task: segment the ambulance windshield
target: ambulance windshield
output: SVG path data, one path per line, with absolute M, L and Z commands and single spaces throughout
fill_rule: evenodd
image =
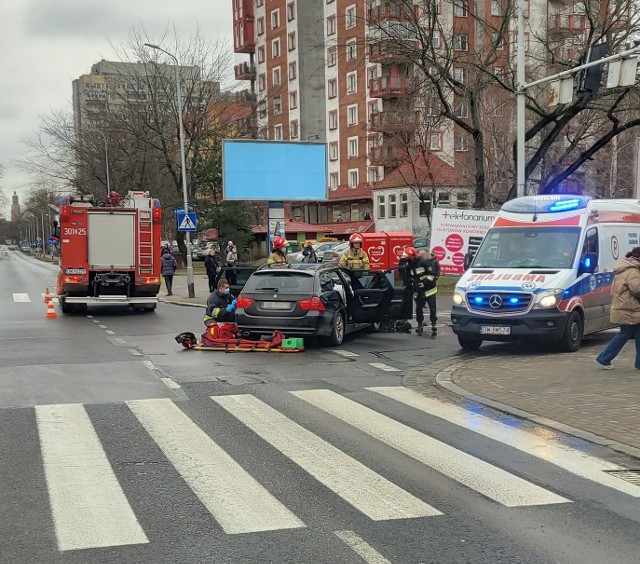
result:
M 564 269 L 573 268 L 580 231 L 578 227 L 539 227 L 523 227 L 493 228 L 488 231 L 478 251 L 472 264 L 472 268 L 549 268 Z

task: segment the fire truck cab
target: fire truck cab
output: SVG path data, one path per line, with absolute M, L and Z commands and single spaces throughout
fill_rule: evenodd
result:
M 162 209 L 159 200 L 150 197 L 149 192 L 131 191 L 123 199 L 117 192 L 111 192 L 105 202 L 95 203 L 93 195 L 75 195 L 62 198 L 60 208 L 60 270 L 57 283 L 57 296 L 63 313 L 81 313 L 86 311 L 88 306 L 100 304 L 125 305 L 150 311 L 156 310 L 160 285 L 160 245 L 162 222 Z

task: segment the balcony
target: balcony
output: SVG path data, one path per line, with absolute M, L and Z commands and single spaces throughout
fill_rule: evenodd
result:
M 369 58 L 370 62 L 384 63 L 387 62 L 405 62 L 413 60 L 418 54 L 418 42 L 414 39 L 407 39 L 385 38 L 370 42 L 369 46 Z
M 563 14 L 557 13 L 550 17 L 549 21 L 548 30 L 548 35 L 555 38 L 566 37 L 583 33 L 585 29 L 585 16 L 582 14 Z
M 401 2 L 394 0 L 377 0 L 369 4 L 367 8 L 367 19 L 368 25 L 377 25 L 386 21 L 416 22 L 416 13 Z
M 393 98 L 411 96 L 414 90 L 413 86 L 413 82 L 410 78 L 404 77 L 380 77 L 369 81 L 369 92 L 371 97 L 376 98 L 388 99 Z
M 415 130 L 419 123 L 418 119 L 419 113 L 409 110 L 390 110 L 375 113 L 370 116 L 369 127 L 371 131 L 386 132 L 392 133 L 395 132 L 405 132 Z
M 256 80 L 256 66 L 247 62 L 242 63 L 234 66 L 234 72 L 236 80 Z
M 387 168 L 395 168 L 408 160 L 409 156 L 407 149 L 392 145 L 384 145 L 371 148 L 369 154 L 371 164 L 375 166 L 383 166 Z
M 255 50 L 254 24 L 253 0 L 233 0 L 233 21 L 234 43 L 234 52 L 239 53 L 253 53 Z

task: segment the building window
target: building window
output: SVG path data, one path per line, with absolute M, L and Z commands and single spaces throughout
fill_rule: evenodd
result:
M 281 98 L 280 96 L 276 96 L 273 100 L 273 111 L 274 115 L 279 115 L 282 111 L 282 107 Z
M 258 63 L 263 63 L 265 60 L 265 47 L 263 46 L 259 46 L 257 52 L 257 59 Z
M 295 19 L 295 2 L 291 2 L 287 4 L 287 21 L 291 21 Z
M 357 44 L 355 39 L 354 39 L 347 41 L 346 48 L 346 60 L 348 61 L 352 61 L 356 59 L 357 55 Z
M 453 0 L 454 10 L 454 15 L 457 17 L 467 17 L 467 4 L 466 0 Z
M 275 38 L 272 42 L 272 58 L 276 58 L 280 56 L 280 40 Z
M 467 192 L 458 192 L 456 195 L 456 206 L 459 208 L 463 208 L 465 209 L 469 207 L 469 193 Z
M 352 137 L 348 139 L 348 156 L 349 158 L 353 158 L 358 157 L 358 137 Z
M 277 86 L 281 84 L 281 73 L 279 65 L 278 67 L 273 68 L 272 75 L 272 82 L 274 86 Z
M 328 98 L 335 98 L 337 95 L 337 80 L 335 79 L 329 79 L 327 83 L 327 88 Z
M 294 120 L 290 122 L 290 138 L 295 139 L 293 138 L 298 138 L 299 134 L 298 121 Z
M 330 161 L 334 161 L 338 160 L 338 143 L 336 142 L 331 142 L 328 147 L 329 151 L 329 159 Z
M 377 101 L 373 101 L 375 102 L 369 102 L 368 105 L 368 114 L 369 118 L 374 115 L 378 113 L 378 105 Z
M 329 112 L 329 130 L 333 130 L 337 129 L 338 125 L 338 121 L 337 110 L 333 110 Z
M 330 36 L 335 34 L 336 32 L 336 21 L 335 16 L 329 16 L 326 21 L 327 31 L 327 35 Z
M 431 203 L 430 200 L 420 200 L 419 205 L 419 215 L 422 217 L 428 217 L 430 214 L 431 207 Z
M 266 87 L 266 81 L 265 74 L 263 73 L 258 76 L 258 87 L 259 91 L 264 91 Z
M 264 4 L 264 0 L 256 0 L 256 6 L 258 7 L 262 7 Z
M 274 128 L 274 140 L 281 140 L 283 139 L 282 132 L 282 125 L 275 125 Z
M 356 24 L 356 5 L 352 5 L 347 7 L 345 13 L 345 27 L 348 29 L 354 27 Z
M 289 109 L 296 109 L 298 104 L 297 100 L 298 100 L 297 90 L 289 93 Z
M 297 67 L 296 62 L 291 62 L 293 63 L 289 63 L 289 75 L 288 73 L 289 80 L 295 80 L 297 76 Z
M 491 37 L 492 45 L 495 45 L 495 49 L 498 50 L 503 50 L 505 46 L 505 44 L 504 37 L 500 36 L 496 33 L 491 33 Z
M 338 185 L 338 173 L 330 173 L 329 176 L 329 185 L 330 189 L 334 190 L 337 189 Z
M 494 67 L 493 71 L 495 77 L 501 80 L 504 78 L 504 67 Z
M 432 132 L 427 135 L 429 135 L 429 149 L 433 151 L 438 151 L 442 150 L 442 132 Z
M 454 136 L 454 147 L 456 152 L 464 152 L 468 151 L 468 139 L 465 134 L 459 133 Z
M 376 79 L 378 75 L 376 66 L 373 66 L 368 68 L 367 73 L 368 82 L 369 82 Z
M 433 31 L 432 34 L 431 42 L 431 46 L 436 49 L 439 49 L 441 46 L 441 35 L 440 31 Z
M 449 207 L 451 204 L 451 200 L 450 193 L 446 192 L 439 192 L 437 196 L 437 203 L 439 207 Z
M 463 100 L 458 100 L 455 105 L 455 115 L 460 118 L 467 118 L 468 116 L 468 107 L 465 101 Z
M 389 194 L 388 199 L 389 208 L 388 217 L 391 218 L 396 218 L 397 214 L 397 196 L 394 194 Z
M 408 215 L 408 194 L 406 193 L 401 193 L 400 196 L 400 214 L 399 212 L 400 217 L 407 217 Z
M 359 173 L 358 169 L 350 169 L 348 172 L 348 185 L 350 188 L 354 188 L 358 186 L 359 182 Z
M 383 195 L 379 195 L 378 197 L 377 195 L 377 219 L 385 219 L 386 215 L 386 211 L 385 198 Z
M 453 36 L 453 46 L 455 51 L 468 51 L 468 35 L 463 35 L 457 34 Z
M 357 72 L 352 72 L 347 74 L 347 93 L 350 94 L 357 92 Z
M 296 36 L 295 32 L 292 32 L 288 34 L 288 50 L 291 51 L 295 49 L 296 47 Z
M 368 169 L 368 179 L 369 183 L 374 183 L 378 181 L 378 169 L 374 167 Z
M 271 29 L 277 29 L 279 26 L 279 9 L 276 9 L 271 12 Z
M 327 50 L 327 66 L 331 67 L 336 65 L 337 63 L 337 49 L 336 47 L 332 47 L 328 49 Z
M 503 14 L 502 0 L 491 0 L 491 15 L 494 16 L 502 16 Z
M 261 119 L 266 119 L 267 115 L 267 107 L 266 102 L 265 100 L 261 100 L 258 105 L 258 117 Z
M 463 68 L 454 68 L 454 80 L 462 84 L 464 84 L 465 80 L 465 72 Z
M 348 125 L 353 125 L 357 124 L 358 120 L 358 106 L 356 105 L 351 105 L 353 106 L 348 106 L 347 111 L 347 121 Z
M 263 35 L 265 30 L 264 21 L 264 17 L 261 17 L 257 19 L 257 31 L 258 35 Z

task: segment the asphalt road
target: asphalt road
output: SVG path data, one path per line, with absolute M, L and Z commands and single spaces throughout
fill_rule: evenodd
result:
M 638 467 L 638 463 L 601 449 L 454 399 L 435 389 L 430 396 L 420 396 L 401 387 L 406 370 L 457 353 L 456 341 L 444 323 L 437 339 L 400 334 L 353 334 L 338 351 L 316 345 L 297 355 L 183 351 L 173 338 L 178 332 L 202 330 L 200 310 L 161 303 L 155 314 L 96 308 L 85 315 L 45 319 L 44 287 L 54 288 L 55 268 L 13 252 L 0 268 L 0 562 L 281 563 L 440 563 L 637 562 L 640 551 L 640 487 L 609 474 L 609 470 Z

